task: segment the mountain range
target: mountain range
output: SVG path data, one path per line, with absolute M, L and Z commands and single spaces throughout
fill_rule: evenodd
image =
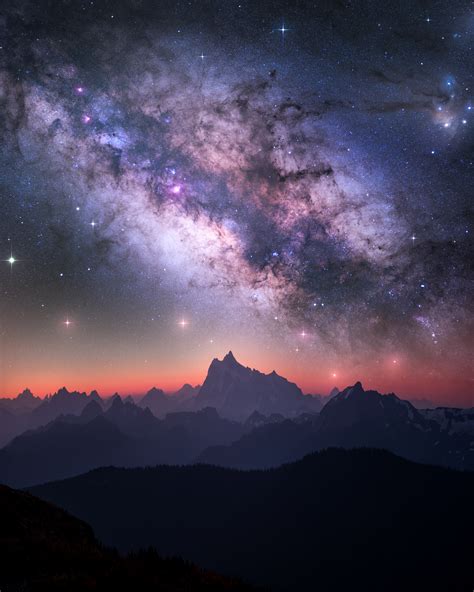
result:
M 474 579 L 472 552 L 474 473 L 453 471 L 414 463 L 380 450 L 363 449 L 347 451 L 330 449 L 273 470 L 243 472 L 204 465 L 134 469 L 101 468 L 81 476 L 32 488 L 32 494 L 59 506 L 90 524 L 101 541 L 125 551 L 151 546 L 164 555 L 178 555 L 211 570 L 230 575 L 237 575 L 250 582 L 276 591 L 403 590 L 470 590 Z
M 197 455 L 210 446 L 218 444 L 228 444 L 237 439 L 243 434 L 244 428 L 241 424 L 220 418 L 215 409 L 206 408 L 196 412 L 179 412 L 170 414 L 163 420 L 156 418 L 148 408 L 143 409 L 132 402 L 125 402 L 118 396 L 113 399 L 112 404 L 104 409 L 95 399 L 89 402 L 80 415 L 62 415 L 45 426 L 26 432 L 15 438 L 0 451 L 0 481 L 11 486 L 20 487 L 50 480 L 72 476 L 96 467 L 112 465 L 119 466 L 143 466 L 163 463 L 172 464 L 190 463 Z
M 230 351 L 222 360 L 213 360 L 202 387 L 185 386 L 173 397 L 154 387 L 140 400 L 116 395 L 104 401 L 95 390 L 88 395 L 63 389 L 40 403 L 28 391 L 16 402 L 9 400 L 8 406 L 31 411 L 15 413 L 0 406 L 6 416 L 27 419 L 24 426 L 42 424 L 18 435 L 0 450 L 0 481 L 12 486 L 22 487 L 51 480 L 69 477 L 105 465 L 132 467 L 161 464 L 186 464 L 198 462 L 243 469 L 269 468 L 300 459 L 306 454 L 332 446 L 351 448 L 365 446 L 386 449 L 414 461 L 470 470 L 474 469 L 474 410 L 442 408 L 421 410 L 391 394 L 383 395 L 375 391 L 364 390 L 360 382 L 339 392 L 335 390 L 319 412 L 314 411 L 322 405 L 322 399 L 304 394 L 293 384 L 273 373 L 267 375 L 240 365 Z
M 222 466 L 247 469 L 275 467 L 283 463 L 296 460 L 311 452 L 333 446 L 348 448 L 371 447 L 389 450 L 411 460 L 462 469 L 474 470 L 474 409 L 452 409 L 418 410 L 407 401 L 401 400 L 395 394 L 382 395 L 376 391 L 365 390 L 359 382 L 334 396 L 323 408 L 319 415 L 302 422 L 287 419 L 277 424 L 260 426 L 231 444 L 210 448 L 199 456 L 198 461 Z

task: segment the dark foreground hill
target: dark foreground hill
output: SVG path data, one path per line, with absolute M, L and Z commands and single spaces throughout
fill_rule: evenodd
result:
M 382 451 L 366 449 L 347 451 L 332 449 L 309 456 L 298 462 L 272 470 L 245 472 L 201 465 L 184 467 L 161 467 L 142 469 L 103 468 L 72 479 L 31 488 L 35 495 L 51 501 L 90 523 L 101 540 L 125 550 L 153 545 L 162 554 L 178 555 L 212 570 L 241 577 L 276 590 L 382 590 L 451 591 L 471 590 L 474 582 L 473 546 L 474 518 L 474 474 L 416 464 Z
M 164 560 L 153 551 L 141 552 L 124 557 L 114 551 L 106 549 L 97 542 L 89 526 L 59 509 L 26 493 L 0 486 L 0 587 L 3 592 L 34 592 L 139 591 L 229 591 L 242 592 L 251 588 L 238 582 L 203 571 L 181 560 Z

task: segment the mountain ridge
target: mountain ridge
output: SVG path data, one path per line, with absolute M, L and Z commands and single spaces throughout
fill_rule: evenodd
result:
M 474 525 L 472 502 L 474 494 L 474 474 L 417 464 L 384 451 L 368 449 L 351 450 L 329 449 L 272 470 L 240 471 L 203 465 L 180 467 L 161 466 L 137 469 L 101 468 L 75 478 L 31 488 L 35 495 L 59 505 L 90 524 L 103 542 L 114 541 L 123 551 L 153 544 L 161 554 L 177 554 L 207 568 L 226 574 L 237 574 L 253 583 L 277 590 L 314 590 L 315 582 L 323 590 L 459 590 L 472 582 L 474 571 L 469 543 Z M 117 517 L 125 504 L 128 510 L 118 524 Z M 334 570 L 336 557 L 344 569 Z

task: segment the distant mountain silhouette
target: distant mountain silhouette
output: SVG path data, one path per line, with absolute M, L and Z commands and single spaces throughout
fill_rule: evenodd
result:
M 28 430 L 43 426 L 61 416 L 70 414 L 79 415 L 91 400 L 103 405 L 102 400 L 96 391 L 92 391 L 89 395 L 77 391 L 69 392 L 64 386 L 54 394 L 48 396 L 43 399 L 34 396 L 28 388 L 13 399 L 0 399 L 0 446 L 4 446 L 16 436 Z
M 197 412 L 182 412 L 169 414 L 164 421 L 156 418 L 148 408 L 143 409 L 132 403 L 123 401 L 120 396 L 116 396 L 104 412 L 96 400 L 90 400 L 80 415 L 63 415 L 45 426 L 21 434 L 0 451 L 0 482 L 17 487 L 21 487 L 50 480 L 69 477 L 99 466 L 143 466 L 151 464 L 181 464 L 190 462 L 206 448 L 218 444 L 228 444 L 237 439 L 244 433 L 245 429 L 241 424 L 220 418 L 216 411 L 208 408 Z
M 472 534 L 474 530 L 474 473 L 463 473 L 412 463 L 386 452 L 366 449 L 347 451 L 331 449 L 271 471 L 242 472 L 208 466 L 162 467 L 143 469 L 99 469 L 76 478 L 32 488 L 33 493 L 64 508 L 92 525 L 98 537 L 107 544 L 115 544 L 125 550 L 152 545 L 162 554 L 175 554 L 222 573 L 235 574 L 275 590 L 299 591 L 318 590 L 450 591 L 471 589 L 474 576 L 472 557 Z
M 70 391 L 62 386 L 55 394 L 48 396 L 32 411 L 29 421 L 29 427 L 32 428 L 44 425 L 62 415 L 70 414 L 79 415 L 87 404 L 92 400 L 102 404 L 102 400 L 96 391 L 92 391 L 89 396 L 86 392 Z
M 354 447 L 367 446 L 386 449 L 412 460 L 465 469 L 474 469 L 474 410 L 443 408 L 418 410 L 408 402 L 397 397 L 364 390 L 360 382 L 341 391 L 334 387 L 327 397 L 306 395 L 295 385 L 274 372 L 267 374 L 241 366 L 230 351 L 222 360 L 213 359 L 202 387 L 186 384 L 171 396 L 154 387 L 140 401 L 128 396 L 123 399 L 117 393 L 104 401 L 95 390 L 89 394 L 64 388 L 40 401 L 27 389 L 15 399 L 0 400 L 0 474 L 0 480 L 16 486 L 30 485 L 40 480 L 71 476 L 103 464 L 134 466 L 161 463 L 187 463 L 197 461 L 238 468 L 257 468 L 272 467 L 301 458 L 306 454 L 330 446 Z M 73 448 L 71 442 L 81 450 L 76 456 L 67 459 L 65 451 Z M 100 435 L 95 419 L 105 422 L 104 434 Z M 102 450 L 97 455 L 94 448 L 99 442 Z M 43 446 L 49 451 L 47 455 L 40 455 Z M 119 432 L 122 445 L 116 445 Z
M 14 398 L 6 398 L 0 399 L 0 407 L 15 414 L 30 412 L 42 403 L 42 399 L 33 395 L 31 391 L 27 388 L 26 388 Z
M 36 498 L 29 494 L 0 486 L 0 555 L 2 562 L 0 573 L 0 588 L 8 592 L 16 591 L 33 592 L 47 591 L 52 592 L 106 591 L 121 592 L 153 590 L 173 591 L 184 590 L 192 592 L 217 591 L 250 591 L 250 587 L 203 570 L 177 559 L 163 559 L 151 550 L 122 557 L 114 551 L 103 547 L 95 538 L 89 526 L 58 508 Z
M 221 416 L 241 421 L 245 421 L 255 410 L 264 415 L 270 415 L 276 413 L 286 416 L 295 416 L 306 411 L 318 411 L 321 407 L 320 399 L 309 395 L 305 396 L 297 385 L 280 376 L 274 371 L 267 375 L 253 369 L 247 368 L 238 363 L 231 351 L 222 360 L 214 359 L 209 368 L 207 376 L 194 401 L 196 407 L 203 407 L 207 406 L 216 408 Z
M 152 387 L 139 401 L 139 405 L 144 408 L 149 408 L 152 413 L 157 417 L 162 417 L 175 408 L 175 403 L 170 396 L 166 395 L 163 390 Z
M 5 445 L 14 437 L 29 428 L 30 423 L 30 415 L 32 411 L 42 403 L 42 399 L 33 395 L 29 389 L 26 389 L 15 398 L 6 398 L 0 399 L 0 447 Z
M 174 398 L 183 403 L 189 401 L 195 397 L 199 392 L 201 385 L 197 385 L 193 387 L 191 384 L 185 383 L 181 388 L 172 395 Z
M 0 482 L 18 487 L 76 475 L 92 468 L 106 465 L 134 466 L 134 445 L 131 439 L 101 415 L 85 423 L 73 423 L 61 420 L 57 420 L 44 427 L 29 431 L 17 437 L 13 441 L 0 451 Z
M 360 382 L 335 395 L 324 407 L 317 418 L 309 417 L 308 421 L 298 422 L 288 420 L 273 426 L 264 426 L 256 429 L 230 445 L 214 447 L 203 452 L 196 460 L 222 466 L 241 468 L 262 468 L 278 466 L 284 462 L 296 460 L 311 452 L 332 446 L 349 448 L 362 447 L 374 447 L 388 450 L 412 460 L 463 469 L 474 470 L 474 432 L 470 410 L 418 411 L 408 401 L 404 401 L 392 394 L 382 395 L 375 391 L 365 391 Z M 451 417 L 449 422 L 440 420 L 447 414 Z M 466 429 L 453 429 L 453 425 L 461 426 Z
M 137 402 L 142 408 L 148 407 L 156 417 L 163 418 L 169 413 L 189 410 L 193 409 L 193 401 L 200 389 L 199 385 L 195 387 L 185 383 L 179 390 L 172 394 L 166 394 L 163 390 L 153 387 Z

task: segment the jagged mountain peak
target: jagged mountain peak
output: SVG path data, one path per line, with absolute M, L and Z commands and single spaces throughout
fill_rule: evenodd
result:
M 32 400 L 38 398 L 33 395 L 33 394 L 29 388 L 25 388 L 22 392 L 18 394 L 17 399 L 17 400 L 21 401 L 22 400 Z
M 230 364 L 238 364 L 240 365 L 237 361 L 232 351 L 230 350 L 225 356 L 222 361 Z
M 274 371 L 269 374 L 265 374 L 257 370 L 241 365 L 236 359 L 231 350 L 222 360 L 215 358 L 210 365 L 207 376 L 195 399 L 196 407 L 214 406 L 223 417 L 244 421 L 256 410 L 265 415 L 270 415 L 275 412 L 285 415 L 296 415 L 304 410 L 307 401 L 302 392 L 295 384 L 280 376 Z
M 89 397 L 92 400 L 94 400 L 98 402 L 102 402 L 100 401 L 102 400 L 97 390 L 96 391 L 95 389 L 90 392 Z
M 251 370 L 246 368 L 241 364 L 237 360 L 231 350 L 221 360 L 217 358 L 213 359 L 209 368 L 209 372 L 214 370 L 223 368 L 230 371 L 240 370 Z
M 163 390 L 153 386 L 152 388 L 148 390 L 146 394 L 143 396 L 141 400 L 150 402 L 154 399 L 161 398 L 166 396 Z

